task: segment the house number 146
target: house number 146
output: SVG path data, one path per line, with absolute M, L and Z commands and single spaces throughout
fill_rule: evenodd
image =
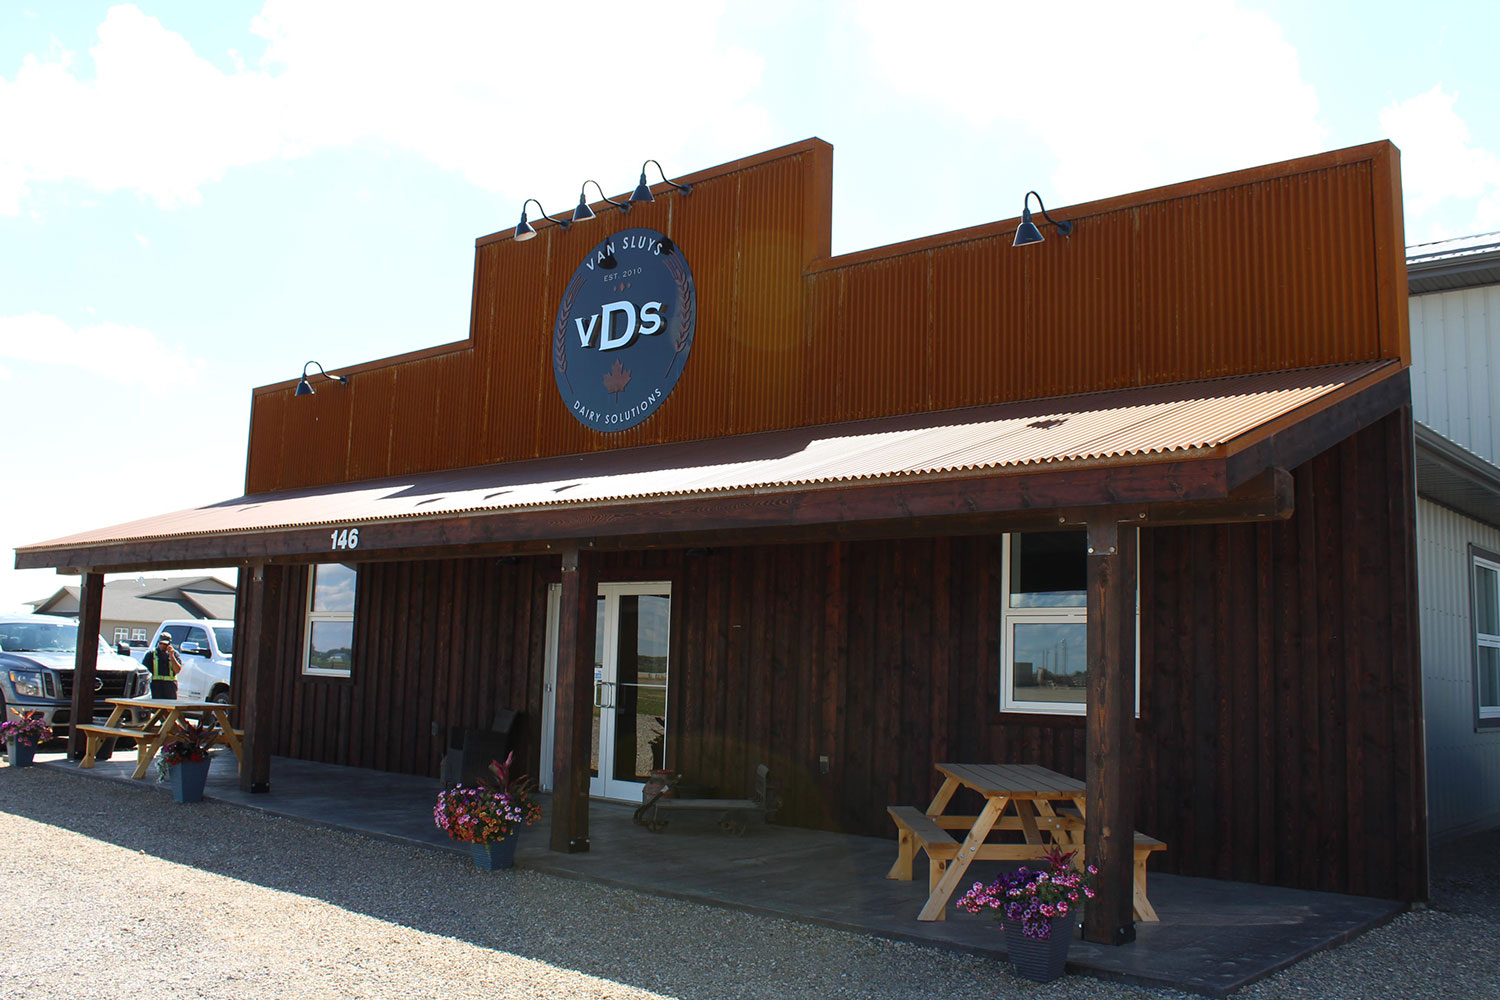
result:
M 354 549 L 358 547 L 359 539 L 359 528 L 353 528 L 335 531 L 331 533 L 332 550 L 344 549 Z

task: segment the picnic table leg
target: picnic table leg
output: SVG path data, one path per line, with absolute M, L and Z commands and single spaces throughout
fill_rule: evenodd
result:
M 217 719 L 222 734 L 220 738 L 228 745 L 237 758 L 237 770 L 243 770 L 243 756 L 241 743 L 229 719 L 227 709 L 214 709 L 213 713 Z
M 957 779 L 950 777 L 946 777 L 942 785 L 925 811 L 928 816 L 939 816 L 944 812 L 960 785 Z
M 173 709 L 165 717 L 160 729 L 155 736 L 139 743 L 137 766 L 132 776 L 135 779 L 144 778 L 152 761 L 172 732 L 180 716 L 179 710 Z
M 86 734 L 84 755 L 77 765 L 82 769 L 91 769 L 95 763 L 95 756 L 102 743 L 103 737 L 92 734 Z
M 1036 809 L 1031 801 L 1017 799 L 1015 803 L 1017 814 L 1020 820 L 1025 841 L 1029 844 L 1041 844 L 1041 838 L 1037 822 Z
M 1146 896 L 1146 879 L 1145 856 L 1138 854 L 1135 860 L 1135 866 L 1132 895 L 1134 915 L 1136 919 L 1148 922 L 1159 922 L 1159 917 Z
M 909 830 L 903 828 L 898 830 L 898 857 L 886 876 L 888 879 L 911 880 L 913 873 L 913 863 L 915 851 L 915 843 L 914 834 Z
M 931 887 L 929 897 L 918 917 L 921 921 L 945 920 L 948 901 L 963 878 L 969 865 L 985 842 L 1004 809 L 1008 799 L 1004 796 L 998 796 L 988 801 L 952 862 L 946 865 L 936 884 Z

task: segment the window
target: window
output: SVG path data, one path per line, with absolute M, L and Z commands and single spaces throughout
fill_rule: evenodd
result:
M 1084 715 L 1086 699 L 1087 635 L 1087 534 L 1081 531 L 1008 534 L 1003 547 L 1002 657 L 1000 711 Z M 1139 704 L 1139 667 L 1137 654 L 1137 709 Z
M 144 645 L 147 639 L 148 631 L 143 629 L 131 629 L 130 641 L 134 645 Z
M 127 627 L 117 627 L 113 629 L 114 643 L 128 642 L 130 638 L 130 629 Z
M 305 674 L 347 677 L 351 674 L 356 577 L 355 567 L 344 564 L 320 564 L 312 567 L 309 576 L 307 622 L 305 635 L 303 668 Z
M 1500 556 L 1471 548 L 1473 560 L 1473 611 L 1476 714 L 1479 726 L 1500 726 Z

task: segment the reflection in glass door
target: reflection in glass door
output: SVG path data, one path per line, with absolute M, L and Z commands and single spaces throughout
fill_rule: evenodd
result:
M 594 720 L 591 749 L 591 794 L 599 797 L 638 801 L 651 769 L 664 767 L 667 701 L 670 615 L 670 583 L 601 583 L 597 613 L 594 676 Z

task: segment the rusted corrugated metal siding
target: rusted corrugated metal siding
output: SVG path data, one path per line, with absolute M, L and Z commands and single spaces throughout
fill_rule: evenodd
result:
M 290 387 L 261 392 L 256 408 L 247 488 L 259 490 L 678 441 L 871 417 L 1379 358 L 1388 355 L 1406 305 L 1377 281 L 1390 213 L 1375 177 L 1394 168 L 1395 148 L 1377 144 L 1057 211 L 1078 224 L 1074 235 L 1018 250 L 1011 247 L 1012 221 L 828 260 L 811 258 L 827 225 L 828 147 L 814 140 L 696 176 L 688 197 L 663 188 L 657 201 L 623 215 L 601 203 L 598 219 L 563 230 L 544 224 L 533 241 L 487 240 L 477 250 L 472 332 L 469 344 L 394 363 L 394 375 L 355 374 L 375 384 L 277 406 L 268 397 L 290 397 Z M 663 231 L 678 243 L 692 268 L 698 297 L 694 348 L 678 385 L 652 418 L 624 432 L 601 435 L 576 422 L 557 396 L 551 367 L 556 310 L 567 281 L 586 252 L 608 233 L 641 225 Z

